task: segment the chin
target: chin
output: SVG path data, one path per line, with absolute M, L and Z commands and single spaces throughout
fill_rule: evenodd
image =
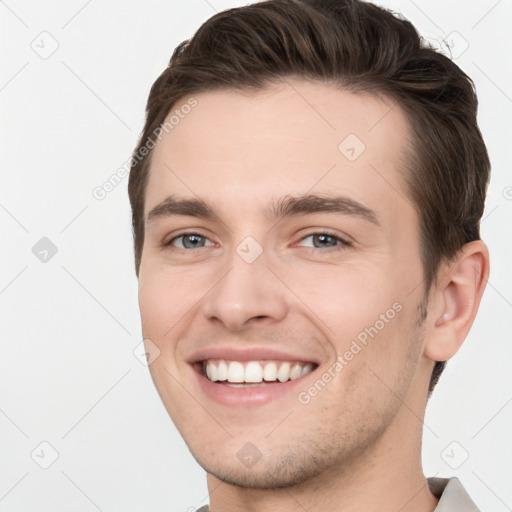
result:
M 210 475 L 227 484 L 245 488 L 262 489 L 272 489 L 287 488 L 297 486 L 307 481 L 311 482 L 324 472 L 340 466 L 340 457 L 324 452 L 315 454 L 313 446 L 296 447 L 291 451 L 280 450 L 280 453 L 269 456 L 257 452 L 254 446 L 253 450 L 246 448 L 248 443 L 235 454 L 230 449 L 221 460 L 218 453 L 223 451 L 212 452 L 210 446 L 207 451 L 201 451 L 200 456 L 194 449 L 191 452 L 198 464 Z M 252 453 L 253 460 L 244 461 L 244 453 Z

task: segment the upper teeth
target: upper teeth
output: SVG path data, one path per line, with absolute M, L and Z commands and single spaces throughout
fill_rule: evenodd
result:
M 203 367 L 209 380 L 214 381 L 227 381 L 233 383 L 259 383 L 263 381 L 277 381 L 283 382 L 296 379 L 312 371 L 313 364 L 307 363 L 276 361 L 261 362 L 257 361 L 237 362 L 239 361 L 209 360 L 203 362 Z

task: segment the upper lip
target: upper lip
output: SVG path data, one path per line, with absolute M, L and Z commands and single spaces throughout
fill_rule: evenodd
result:
M 306 356 L 296 353 L 282 351 L 274 348 L 256 347 L 242 348 L 228 347 L 217 346 L 219 347 L 210 347 L 204 348 L 193 353 L 187 361 L 191 364 L 213 359 L 220 359 L 234 361 L 247 361 L 270 360 L 311 363 L 319 364 L 318 359 L 312 356 Z

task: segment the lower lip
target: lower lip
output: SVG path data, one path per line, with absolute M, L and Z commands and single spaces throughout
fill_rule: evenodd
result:
M 294 394 L 296 399 L 299 393 L 300 386 L 304 388 L 305 378 L 312 374 L 315 370 L 299 378 L 281 383 L 280 382 L 263 384 L 261 386 L 241 387 L 234 388 L 224 384 L 213 382 L 208 379 L 195 369 L 192 369 L 204 393 L 212 400 L 222 405 L 233 407 L 251 407 L 260 406 L 281 398 L 286 395 Z

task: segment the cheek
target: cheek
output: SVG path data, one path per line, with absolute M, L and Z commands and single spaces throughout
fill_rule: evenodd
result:
M 141 272 L 141 277 L 139 281 L 139 291 L 138 295 L 143 335 L 146 338 L 157 339 L 161 336 L 163 325 L 165 321 L 168 308 L 172 310 L 172 306 L 169 303 L 169 294 L 162 282 L 155 278 L 155 274 L 149 275 L 143 275 Z
M 377 323 L 377 331 L 388 330 L 388 325 L 395 324 L 399 315 L 400 293 L 396 283 L 390 280 L 384 270 L 371 265 L 346 264 L 337 266 L 327 265 L 322 267 L 305 269 L 299 273 L 288 270 L 287 282 L 294 282 L 293 289 L 296 295 L 302 302 L 316 317 L 315 323 L 321 322 L 327 330 L 326 334 L 342 349 L 345 344 L 362 333 L 360 337 L 364 340 L 365 332 Z
M 359 382 L 354 388 L 355 393 L 359 389 L 371 394 L 384 386 L 376 375 L 393 386 L 394 375 L 401 372 L 402 366 L 414 356 L 415 340 L 411 339 L 409 326 L 411 311 L 404 306 L 404 295 L 401 291 L 399 281 L 392 281 L 381 271 L 367 266 L 363 268 L 331 268 L 315 274 L 304 273 L 295 290 L 298 297 L 302 298 L 307 308 L 314 313 L 313 321 L 320 326 L 331 342 L 332 349 L 330 369 L 339 386 L 345 389 L 354 378 Z
M 187 313 L 198 299 L 187 273 L 164 266 L 160 268 L 158 264 L 152 265 L 149 262 L 141 265 L 138 294 L 143 336 L 160 340 L 168 336 L 170 332 Z

